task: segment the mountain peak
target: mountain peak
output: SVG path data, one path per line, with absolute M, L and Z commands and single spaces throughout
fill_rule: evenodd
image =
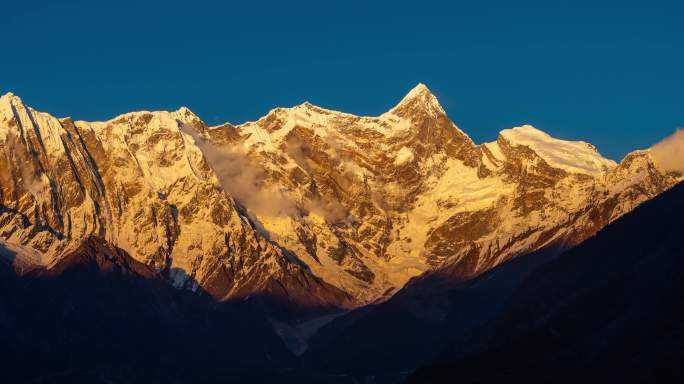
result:
M 15 116 L 15 111 L 18 109 L 23 109 L 23 103 L 21 99 L 17 96 L 10 92 L 0 96 L 0 122 L 7 120 L 13 119 Z M 0 131 L 5 132 L 6 127 L 0 124 Z
M 307 108 L 316 107 L 313 104 L 308 101 L 304 101 L 304 102 L 296 106 L 299 107 L 303 108 Z
M 530 136 L 545 137 L 550 137 L 549 134 L 533 126 L 528 124 L 524 124 L 524 125 L 503 130 L 501 133 L 510 133 L 514 132 L 517 134 L 522 134 Z
M 20 97 L 16 96 L 15 94 L 11 92 L 7 92 L 7 93 L 1 96 L 0 97 L 0 103 L 5 104 L 5 103 L 15 105 L 22 105 L 23 103 Z
M 429 101 L 436 100 L 435 96 L 434 96 L 426 85 L 422 83 L 418 83 L 415 87 L 410 90 L 404 97 L 399 104 L 399 105 L 407 103 L 417 99 L 424 101 Z
M 415 87 L 411 89 L 411 91 L 405 96 L 408 97 L 412 95 L 417 95 L 423 93 L 431 93 L 428 87 L 423 83 L 418 83 Z
M 409 91 L 406 95 L 390 112 L 400 116 L 408 117 L 413 113 L 420 111 L 426 112 L 430 115 L 434 116 L 446 114 L 436 98 L 431 92 L 426 85 L 422 83 L 418 83 L 414 88 Z
M 199 117 L 191 110 L 187 107 L 185 106 L 181 106 L 175 113 L 183 117 L 188 118 L 192 118 L 199 119 Z
M 617 166 L 614 161 L 603 157 L 592 144 L 582 141 L 570 141 L 558 139 L 530 125 L 523 125 L 523 126 L 502 130 L 499 135 L 504 139 L 512 144 L 526 146 L 530 148 L 551 165 L 565 170 L 572 173 L 580 173 L 592 175 L 598 175 Z

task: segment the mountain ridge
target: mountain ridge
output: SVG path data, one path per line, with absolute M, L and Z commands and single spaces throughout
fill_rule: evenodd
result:
M 680 305 L 682 295 L 681 272 L 683 245 L 681 215 L 684 211 L 684 182 L 679 184 L 602 229 L 598 234 L 532 272 L 510 295 L 501 311 L 491 320 L 480 324 L 472 333 L 451 340 L 439 355 L 413 373 L 408 382 L 443 382 L 455 377 L 465 383 L 499 382 L 505 380 L 515 382 L 574 382 L 588 378 L 599 381 L 644 382 L 679 382 L 683 375 L 681 364 L 683 312 Z
M 504 129 L 496 142 L 477 145 L 448 118 L 440 106 L 438 114 L 416 112 L 405 117 L 397 116 L 393 112 L 415 102 L 422 106 L 438 102 L 425 86 L 419 85 L 387 112 L 375 117 L 353 115 L 324 109 L 307 104 L 273 110 L 262 119 L 244 124 L 210 128 L 202 138 L 214 146 L 236 149 L 256 164 L 262 174 L 255 182 L 260 185 L 273 185 L 289 204 L 304 212 L 303 216 L 311 218 L 311 190 L 319 194 L 312 197 L 336 206 L 341 213 L 333 218 L 353 217 L 371 225 L 357 227 L 373 232 L 372 240 L 358 245 L 358 236 L 353 233 L 342 234 L 342 228 L 326 229 L 317 224 L 313 230 L 305 229 L 312 224 L 283 223 L 282 217 L 267 213 L 260 215 L 256 206 L 255 214 L 274 238 L 285 237 L 281 245 L 299 249 L 295 253 L 305 255 L 305 262 L 313 267 L 316 273 L 327 273 L 316 268 L 325 258 L 313 243 L 342 243 L 332 252 L 344 252 L 337 275 L 347 273 L 355 274 L 367 283 L 384 273 L 371 265 L 362 247 L 382 259 L 394 247 L 410 249 L 411 245 L 393 242 L 390 228 L 404 219 L 391 218 L 398 213 L 406 214 L 431 187 L 428 183 L 438 184 L 440 179 L 453 179 L 453 184 L 435 192 L 444 195 L 445 204 L 453 207 L 459 204 L 466 210 L 476 209 L 482 197 L 472 194 L 473 207 L 463 200 L 464 184 L 492 184 L 481 180 L 502 179 L 492 185 L 504 190 L 513 185 L 522 195 L 539 194 L 531 189 L 543 186 L 549 191 L 558 180 L 576 179 L 577 184 L 585 184 L 593 178 L 601 185 L 605 173 L 618 168 L 617 164 L 604 158 L 588 143 L 557 140 L 546 134 L 538 135 L 554 144 L 563 144 L 560 154 L 536 151 L 509 138 Z M 409 256 L 406 266 L 398 267 L 412 272 L 392 272 L 395 283 L 381 283 L 374 296 L 363 300 L 373 301 L 392 285 L 401 286 L 408 278 L 435 266 L 425 266 L 418 254 Z M 652 170 L 652 161 L 646 152 L 641 158 L 643 171 Z M 347 290 L 366 290 L 367 287 L 352 287 L 366 283 L 339 282 Z M 530 164 L 545 174 L 533 180 L 528 171 Z M 520 208 L 534 212 L 534 207 L 524 200 L 533 197 L 521 196 Z M 529 193 L 516 186 L 517 180 L 525 180 Z M 622 178 L 637 183 L 640 176 L 624 174 Z M 415 212 L 422 216 L 434 214 L 440 208 L 435 206 L 428 212 Z M 364 200 L 364 207 L 360 212 L 355 208 L 359 199 Z M 567 194 L 581 196 L 584 192 L 573 190 Z M 416 235 L 428 235 L 412 233 L 407 236 L 416 242 Z M 654 181 L 659 191 L 664 187 L 660 181 Z M 650 190 L 643 199 L 658 193 Z M 418 247 L 426 240 L 418 237 Z M 294 226 L 289 230 L 282 229 L 284 225 Z M 377 211 L 367 216 L 368 209 Z M 326 234 L 327 242 L 319 238 Z M 443 263 L 439 258 L 433 264 Z M 630 172 L 642 172 L 634 168 Z M 563 209 L 576 210 L 581 207 Z M 353 185 L 364 184 L 362 188 Z
M 435 96 L 424 83 L 418 83 L 395 105 L 388 110 L 376 116 L 370 115 L 358 115 L 324 107 L 305 101 L 299 104 L 289 107 L 275 107 L 256 120 L 250 120 L 240 123 L 236 123 L 228 121 L 212 126 L 206 124 L 206 129 L 216 129 L 227 125 L 237 127 L 255 123 L 262 119 L 264 119 L 276 111 L 309 108 L 337 114 L 360 118 L 377 118 L 386 114 L 393 113 L 398 109 L 406 108 L 407 104 L 421 108 L 427 108 L 432 106 L 442 113 L 447 114 Z M 199 116 L 187 106 L 181 105 L 175 110 L 137 110 L 118 114 L 113 117 L 102 120 L 74 120 L 75 122 L 94 123 L 100 122 L 104 123 L 114 121 L 120 118 L 124 118 L 128 115 L 135 115 L 151 113 L 176 113 L 184 115 L 190 115 L 199 120 Z M 4 99 L 13 100 L 21 105 L 25 105 L 22 98 L 13 92 L 8 90 L 4 95 L 0 95 L 0 100 Z M 514 128 L 527 127 L 531 127 L 547 135 L 549 134 L 529 124 L 523 124 Z M 73 120 L 73 116 L 66 116 L 57 118 L 60 120 L 65 119 Z M 500 131 L 499 134 L 513 128 L 507 128 Z M 477 145 L 487 144 L 484 142 Z M 464 132 L 459 127 L 459 131 Z M 421 99 L 419 102 L 415 99 Z
M 322 107 L 306 101 L 297 105 L 290 107 L 277 107 L 272 109 L 259 119 L 236 124 L 231 122 L 226 122 L 212 126 L 206 125 L 202 122 L 206 130 L 211 130 L 227 126 L 238 127 L 254 123 L 266 118 L 274 112 L 285 110 L 287 111 L 308 108 L 336 114 L 345 115 L 358 118 L 378 118 L 384 115 L 392 113 L 410 106 L 418 106 L 418 108 L 429 108 L 433 107 L 443 114 L 447 114 L 446 113 L 435 96 L 424 83 L 419 83 L 407 93 L 401 101 L 387 111 L 377 116 L 371 116 L 357 115 Z M 89 121 L 83 120 L 74 120 L 83 123 L 96 122 L 106 123 L 133 116 L 148 114 L 162 114 L 167 113 L 188 116 L 192 119 L 201 121 L 199 116 L 186 106 L 181 106 L 174 111 L 166 110 L 138 110 L 119 114 L 109 119 Z M 507 132 L 523 129 L 531 129 L 537 131 L 544 136 L 560 141 L 566 141 L 553 138 L 552 136 L 536 127 L 528 124 L 523 124 L 517 127 L 502 129 L 497 135 L 501 135 Z M 0 96 L 0 100 L 4 99 L 16 102 L 21 106 L 25 106 L 23 100 L 14 93 L 10 91 Z M 598 152 L 595 146 L 587 142 L 581 141 L 568 141 L 572 143 L 585 144 L 592 149 Z M 70 120 L 74 121 L 72 117 L 66 116 L 58 118 L 60 120 Z M 472 141 L 468 135 L 458 127 L 455 127 L 462 133 L 467 136 Z M 476 145 L 481 146 L 487 144 L 491 144 L 491 142 L 484 142 Z
M 101 238 L 88 238 L 83 245 L 60 260 L 57 269 L 39 268 L 19 277 L 0 259 L 0 354 L 4 376 L 9 382 L 130 383 L 164 382 L 168 383 L 233 381 L 248 382 L 252 377 L 277 372 L 292 364 L 292 357 L 263 314 L 253 310 L 245 303 L 216 303 L 209 295 L 175 289 L 159 274 Z
M 450 120 L 428 88 L 420 83 L 389 111 L 373 118 L 327 110 L 307 103 L 290 108 L 276 108 L 257 121 L 234 125 L 228 123 L 210 127 L 185 106 L 175 111 L 130 112 L 102 122 L 59 119 L 25 106 L 19 97 L 9 93 L 0 98 L 0 163 L 11 171 L 0 179 L 0 239 L 41 252 L 44 264 L 78 247 L 78 240 L 96 234 L 129 252 L 136 259 L 164 273 L 175 287 L 191 289 L 204 288 L 220 299 L 234 299 L 260 292 L 319 308 L 351 308 L 388 297 L 413 277 L 431 270 L 451 269 L 455 278 L 470 278 L 520 254 L 554 243 L 571 247 L 616 218 L 673 185 L 675 178 L 658 172 L 648 152 L 633 152 L 618 165 L 604 158 L 588 143 L 557 140 L 529 126 L 502 131 L 495 142 L 476 144 Z

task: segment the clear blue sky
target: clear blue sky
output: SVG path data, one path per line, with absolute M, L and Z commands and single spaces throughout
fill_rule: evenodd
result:
M 295 105 L 307 100 L 320 106 L 365 115 L 379 114 L 389 108 L 419 81 L 427 84 L 440 100 L 452 119 L 477 142 L 494 140 L 499 130 L 528 122 L 560 138 L 587 140 L 597 145 L 603 154 L 618 160 L 628 151 L 649 146 L 684 124 L 684 6 L 682 1 L 489 1 L 447 2 L 415 1 L 359 2 L 355 1 L 317 2 L 275 1 L 208 2 L 199 0 L 182 2 L 60 1 L 58 5 L 40 1 L 4 1 L 1 8 L 0 92 L 12 91 L 34 107 L 60 116 L 69 115 L 79 119 L 104 120 L 124 112 L 143 109 L 174 109 L 185 104 L 210 124 L 226 121 L 237 123 L 258 118 L 274 107 Z

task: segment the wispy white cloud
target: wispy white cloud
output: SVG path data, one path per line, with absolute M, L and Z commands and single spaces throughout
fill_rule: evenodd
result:
M 684 129 L 679 128 L 670 136 L 651 147 L 650 151 L 655 161 L 657 166 L 666 172 L 674 172 L 684 174 Z
M 266 170 L 239 145 L 217 145 L 202 137 L 190 127 L 186 127 L 184 131 L 192 136 L 195 142 L 203 153 L 207 161 L 217 176 L 223 189 L 245 208 L 253 219 L 260 217 L 279 217 L 294 216 L 311 212 L 321 216 L 330 222 L 339 222 L 347 219 L 348 214 L 346 209 L 337 202 L 323 200 L 319 198 L 309 198 L 298 203 L 288 190 L 284 190 L 278 185 L 270 184 Z M 303 144 L 295 140 L 286 142 L 285 153 L 295 160 L 307 173 L 311 172 L 308 159 Z

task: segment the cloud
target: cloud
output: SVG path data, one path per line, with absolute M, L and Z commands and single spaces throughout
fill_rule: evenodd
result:
M 349 222 L 350 218 L 349 212 L 343 205 L 338 202 L 319 197 L 315 197 L 307 199 L 302 202 L 301 207 L 304 211 L 314 213 L 322 217 L 329 223 Z M 284 143 L 284 152 L 300 167 L 310 175 L 316 174 L 310 158 L 316 152 L 311 148 L 297 136 L 290 136 Z M 339 153 L 340 146 L 333 136 L 328 136 L 324 139 L 328 146 L 322 150 L 329 156 L 333 167 L 338 166 L 342 167 L 345 175 L 360 168 L 353 163 L 346 161 Z
M 664 139 L 650 148 L 651 153 L 657 166 L 662 170 L 666 172 L 673 172 L 681 174 L 684 174 L 684 129 L 680 128 L 675 131 L 672 135 Z
M 302 207 L 305 211 L 312 212 L 322 217 L 329 223 L 337 223 L 342 221 L 346 221 L 349 215 L 347 210 L 343 205 L 336 201 L 329 201 L 319 197 L 315 197 L 302 201 Z M 313 150 L 296 136 L 291 136 L 285 143 L 285 153 L 310 175 L 315 173 L 310 162 L 309 158 L 312 154 Z M 339 147 L 337 142 L 330 136 L 325 139 L 329 147 L 324 150 L 330 158 L 333 164 L 342 163 L 337 151 Z
M 395 158 L 394 163 L 396 165 L 404 165 L 402 164 L 408 163 L 414 160 L 414 152 L 409 148 L 404 146 L 400 149 Z
M 247 209 L 248 213 L 260 216 L 287 216 L 296 212 L 296 206 L 288 197 L 285 191 L 280 190 L 277 186 L 267 185 L 267 172 L 243 150 L 240 146 L 232 145 L 219 146 L 201 137 L 191 127 L 183 130 L 190 135 L 203 153 L 205 158 L 217 176 L 221 185 L 226 192 Z
M 336 223 L 344 221 L 348 221 L 349 215 L 348 210 L 341 204 L 334 201 L 325 201 L 321 199 L 312 199 L 304 201 L 304 207 L 307 211 L 312 212 L 324 218 L 328 223 Z
M 329 222 L 335 222 L 346 221 L 348 216 L 347 210 L 338 202 L 330 201 L 325 201 L 317 197 L 303 201 L 299 205 L 290 192 L 277 185 L 269 184 L 267 171 L 239 145 L 217 145 L 202 137 L 190 127 L 184 127 L 184 131 L 192 137 L 212 169 L 216 174 L 223 189 L 247 210 L 253 221 L 258 222 L 258 217 L 291 217 L 303 213 L 312 212 L 324 218 Z M 287 142 L 285 152 L 311 175 L 312 171 L 307 156 L 309 151 L 306 145 L 298 140 L 294 139 Z

